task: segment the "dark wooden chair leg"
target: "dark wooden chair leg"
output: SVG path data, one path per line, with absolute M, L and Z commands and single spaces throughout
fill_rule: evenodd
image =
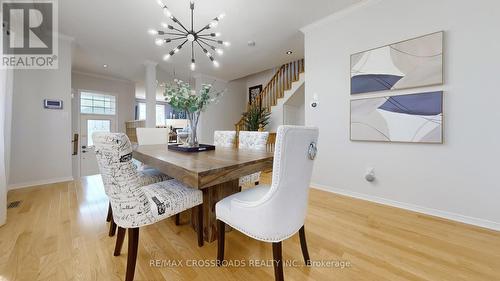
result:
M 304 259 L 306 265 L 310 267 L 311 263 L 307 246 L 306 238 L 305 233 L 305 229 L 303 225 L 299 231 L 300 241 L 302 252 Z
M 283 267 L 282 256 L 282 242 L 274 242 L 276 243 L 272 243 L 273 253 L 274 270 L 275 280 L 278 281 L 284 281 Z
M 106 222 L 110 222 L 112 218 L 112 210 L 111 205 L 109 202 L 107 215 Z
M 128 231 L 128 252 L 127 263 L 126 276 L 125 281 L 133 281 L 135 272 L 135 268 L 136 264 L 138 247 L 139 237 L 139 228 L 129 228 Z
M 117 237 L 115 246 L 114 255 L 115 256 L 119 256 L 121 253 L 121 251 L 125 235 L 126 229 L 124 228 L 118 227 Z
M 198 225 L 197 234 L 198 242 L 198 246 L 201 247 L 204 245 L 203 224 L 203 205 L 201 204 L 197 206 L 198 218 Z
M 111 237 L 115 235 L 117 226 L 112 217 L 111 219 L 109 232 L 109 236 Z
M 178 226 L 180 225 L 180 213 L 179 213 L 175 215 L 175 225 Z
M 220 266 L 221 266 L 224 259 L 224 255 L 225 237 L 225 224 L 223 221 L 219 220 L 217 220 L 217 226 L 218 238 L 217 243 L 218 247 L 217 258 L 217 265 Z

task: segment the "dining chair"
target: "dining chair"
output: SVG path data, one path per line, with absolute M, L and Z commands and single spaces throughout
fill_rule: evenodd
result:
M 93 137 L 98 165 L 103 181 L 106 194 L 110 200 L 114 222 L 118 225 L 117 239 L 114 252 L 115 257 L 120 255 L 125 233 L 128 228 L 128 251 L 126 275 L 125 281 L 132 281 L 134 277 L 139 238 L 139 228 L 148 225 L 155 223 L 181 212 L 195 207 L 198 215 L 197 232 L 199 247 L 203 245 L 203 226 L 202 191 L 190 188 L 173 179 L 145 186 L 141 186 L 138 172 L 132 162 L 132 146 L 127 136 L 122 133 L 95 132 Z
M 168 144 L 168 129 L 164 128 L 136 128 L 137 139 L 139 145 Z M 134 159 L 132 161 L 137 168 L 139 173 L 139 181 L 142 187 L 150 184 L 167 180 L 172 179 L 172 178 L 162 173 L 157 170 L 142 163 Z M 108 206 L 108 211 L 106 221 L 111 223 L 110 224 L 109 236 L 114 236 L 116 232 L 116 225 L 113 221 L 112 211 L 110 203 Z M 175 221 L 178 226 L 180 220 L 178 215 L 176 215 Z
M 138 145 L 169 145 L 170 134 L 169 136 L 170 129 L 166 128 L 145 128 L 141 127 L 136 129 L 137 140 Z M 135 160 L 133 160 L 136 165 L 140 171 L 145 170 L 150 170 L 157 171 L 153 173 L 160 173 L 154 168 Z M 146 176 L 151 173 L 151 171 L 146 173 L 145 177 L 141 177 L 144 184 L 145 185 L 161 181 L 163 180 L 153 181 L 155 182 L 149 182 L 150 178 Z M 180 214 L 175 214 L 175 224 L 178 225 L 180 224 Z M 162 174 L 166 177 L 164 180 L 168 179 L 172 179 L 172 177 Z M 178 122 L 181 124 L 183 122 Z
M 214 144 L 216 147 L 233 148 L 235 147 L 236 139 L 236 131 L 214 131 Z
M 267 146 L 267 142 L 269 137 L 269 132 L 245 131 L 240 131 L 238 139 L 238 149 L 259 150 L 266 150 Z M 252 183 L 256 185 L 259 184 L 261 172 L 257 172 L 240 178 L 239 181 L 239 185 L 240 187 L 248 183 Z
M 237 193 L 223 199 L 216 204 L 216 210 L 218 241 L 217 265 L 222 265 L 224 258 L 225 234 L 224 228 L 226 224 L 250 237 L 262 241 L 272 243 L 275 281 L 284 281 L 282 258 L 282 241 L 299 232 L 302 253 L 306 264 L 311 265 L 306 241 L 304 225 L 307 210 L 309 187 L 316 150 L 316 145 L 318 138 L 318 129 L 313 127 L 291 126 L 280 126 L 278 129 L 275 150 L 271 185 L 263 185 Z
M 142 186 L 150 185 L 151 184 L 168 180 L 173 178 L 162 173 L 155 169 L 151 168 L 145 169 L 138 169 L 137 172 L 138 172 L 139 184 Z M 112 212 L 111 203 L 108 204 L 108 209 L 106 221 L 110 222 L 110 226 L 108 235 L 111 237 L 115 235 L 117 227 L 116 223 L 114 222 Z M 179 226 L 180 222 L 179 215 L 175 215 L 175 224 Z

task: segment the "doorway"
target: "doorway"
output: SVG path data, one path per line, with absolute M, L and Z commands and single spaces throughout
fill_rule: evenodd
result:
M 116 97 L 111 94 L 80 90 L 78 93 L 78 99 L 79 103 L 78 107 L 79 117 L 79 152 L 79 176 L 82 177 L 99 174 L 99 171 L 92 138 L 92 134 L 96 132 L 117 132 L 116 117 Z
M 115 119 L 114 117 L 97 115 L 81 115 L 80 120 L 80 134 L 81 138 L 80 161 L 80 176 L 87 176 L 94 175 L 99 173 L 92 137 L 93 132 L 116 132 Z

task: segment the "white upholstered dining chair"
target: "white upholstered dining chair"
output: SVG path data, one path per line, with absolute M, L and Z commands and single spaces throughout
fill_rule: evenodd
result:
M 245 131 L 240 131 L 238 138 L 238 149 L 259 150 L 265 150 L 267 146 L 267 142 L 269 137 L 269 132 Z M 257 185 L 259 184 L 261 172 L 257 172 L 240 178 L 239 181 L 239 185 L 240 187 L 247 183 L 251 183 Z
M 111 202 L 113 220 L 118 226 L 118 231 L 114 254 L 116 256 L 120 255 L 126 229 L 128 229 L 128 251 L 126 275 L 125 281 L 132 281 L 134 277 L 140 227 L 152 224 L 191 208 L 197 207 L 198 219 L 198 245 L 203 246 L 203 232 L 202 191 L 187 187 L 176 180 L 169 180 L 145 186 L 141 186 L 139 174 L 132 162 L 132 146 L 127 136 L 122 133 L 115 133 L 95 132 L 93 137 L 98 165 L 103 181 L 106 194 Z
M 272 243 L 274 264 L 275 279 L 279 281 L 283 280 L 282 253 L 282 241 L 299 232 L 302 251 L 306 264 L 310 264 L 305 235 L 304 224 L 307 210 L 309 186 L 312 173 L 313 164 L 316 153 L 316 145 L 318 138 L 318 129 L 312 127 L 290 126 L 280 126 L 277 133 L 277 138 L 274 155 L 272 185 L 263 185 L 237 193 L 223 199 L 216 204 L 216 215 L 218 227 L 218 264 L 222 264 L 224 258 L 225 228 L 226 224 L 254 239 Z
M 235 147 L 236 141 L 236 131 L 214 131 L 214 145 L 217 147 L 231 148 Z

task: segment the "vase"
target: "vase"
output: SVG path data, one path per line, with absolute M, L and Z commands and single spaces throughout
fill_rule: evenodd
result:
M 197 131 L 197 127 L 201 111 L 197 111 L 195 112 L 188 112 L 186 113 L 189 124 L 189 133 L 187 145 L 189 147 L 198 147 L 199 143 L 198 144 Z

